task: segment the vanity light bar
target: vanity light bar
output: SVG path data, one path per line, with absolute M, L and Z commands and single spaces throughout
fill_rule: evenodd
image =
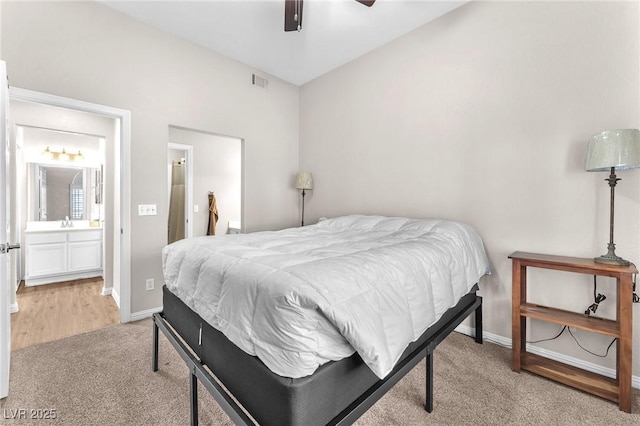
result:
M 67 153 L 64 147 L 61 152 L 53 151 L 48 147 L 43 151 L 43 155 L 44 155 L 54 160 L 73 161 L 76 159 L 83 159 L 84 157 L 80 150 L 79 150 L 77 154 L 71 153 Z

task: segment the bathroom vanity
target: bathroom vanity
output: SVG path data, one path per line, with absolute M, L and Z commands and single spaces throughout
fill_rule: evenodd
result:
M 25 261 L 25 286 L 31 286 L 99 276 L 103 275 L 103 265 L 102 246 L 103 232 L 102 228 L 90 226 L 89 221 L 74 221 L 72 227 L 62 227 L 61 222 L 30 222 L 24 233 Z

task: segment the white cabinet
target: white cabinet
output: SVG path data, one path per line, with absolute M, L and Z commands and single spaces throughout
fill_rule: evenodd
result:
M 25 233 L 26 268 L 25 283 L 28 286 L 92 277 L 102 275 L 102 229 L 94 230 L 78 230 L 37 232 Z
M 75 243 L 68 243 L 68 271 L 73 272 L 84 271 L 88 270 L 101 269 L 101 242 L 97 241 L 89 241 L 91 242 Z
M 102 269 L 102 236 L 101 231 L 91 230 L 86 231 L 81 231 L 69 232 L 67 249 L 68 255 L 68 270 L 71 272 L 77 272 L 91 270 Z
M 27 257 L 26 261 L 28 278 L 65 273 L 67 270 L 67 256 L 66 243 L 58 243 L 52 244 L 33 244 L 27 252 Z

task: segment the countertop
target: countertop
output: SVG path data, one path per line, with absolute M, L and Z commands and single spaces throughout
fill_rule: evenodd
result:
M 59 232 L 72 232 L 79 231 L 102 230 L 102 226 L 90 226 L 90 221 L 84 220 L 80 220 L 76 221 L 72 221 L 72 227 L 62 227 L 62 221 L 34 222 L 28 222 L 24 233 L 36 233 Z

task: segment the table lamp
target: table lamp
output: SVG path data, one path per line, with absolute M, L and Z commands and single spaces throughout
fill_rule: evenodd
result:
M 304 206 L 305 190 L 313 190 L 313 181 L 312 174 L 308 172 L 301 172 L 297 174 L 296 183 L 296 189 L 302 190 L 301 194 L 302 196 L 302 215 L 301 226 L 304 226 Z
M 614 233 L 614 209 L 615 187 L 620 178 L 616 178 L 616 171 L 640 167 L 640 129 L 620 129 L 605 131 L 592 136 L 588 145 L 585 166 L 585 171 L 609 171 L 610 175 L 607 179 L 610 189 L 610 236 L 607 254 L 594 258 L 594 262 L 616 265 L 627 265 L 631 263 L 615 254 Z

